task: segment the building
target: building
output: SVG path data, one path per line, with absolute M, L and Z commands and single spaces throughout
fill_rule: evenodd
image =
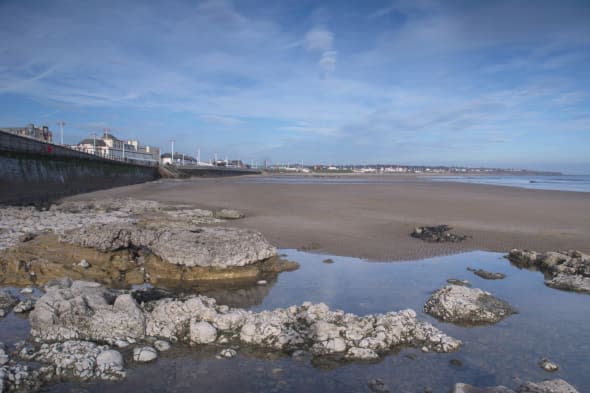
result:
M 34 124 L 29 124 L 25 127 L 6 127 L 0 128 L 0 131 L 2 131 L 18 135 L 35 139 L 40 140 L 46 142 L 52 142 L 52 133 L 47 126 L 35 127 Z
M 159 162 L 160 156 L 160 151 L 158 147 L 144 146 L 140 145 L 139 140 L 130 140 L 126 141 L 118 138 L 114 135 L 105 131 L 101 138 L 86 138 L 73 147 L 77 150 L 111 159 L 131 161 L 152 162 Z

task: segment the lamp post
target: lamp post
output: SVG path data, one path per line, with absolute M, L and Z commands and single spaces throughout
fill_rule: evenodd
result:
M 174 165 L 174 142 L 175 142 L 174 140 L 170 140 L 171 144 L 171 164 Z
M 93 154 L 96 155 L 97 155 L 96 152 L 96 132 L 94 132 L 92 133 L 93 137 Z
M 65 124 L 66 123 L 62 120 L 58 121 L 58 123 L 60 127 L 60 137 L 61 145 L 63 145 L 63 128 Z

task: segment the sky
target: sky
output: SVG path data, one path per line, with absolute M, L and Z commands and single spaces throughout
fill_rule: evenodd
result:
M 154 1 L 0 0 L 0 126 L 49 125 L 59 141 L 59 120 L 65 121 L 64 142 L 74 144 L 108 127 L 114 135 L 170 150 L 170 141 L 175 139 L 175 151 L 193 155 L 200 149 L 202 160 L 217 156 L 247 161 L 316 164 L 374 163 L 476 166 L 557 170 L 569 173 L 590 173 L 590 1 L 434 1 L 426 0 L 324 1 L 292 0 L 270 1 Z

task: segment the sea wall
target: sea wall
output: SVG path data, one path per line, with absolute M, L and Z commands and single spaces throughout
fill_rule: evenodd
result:
M 157 167 L 144 166 L 109 160 L 44 142 L 6 133 L 0 131 L 0 203 L 7 204 L 42 204 L 63 196 L 107 188 L 132 184 L 154 180 L 158 177 Z

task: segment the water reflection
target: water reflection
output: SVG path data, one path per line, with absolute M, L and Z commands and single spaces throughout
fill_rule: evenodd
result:
M 122 383 L 96 383 L 82 386 L 87 392 L 109 391 L 114 392 L 144 391 L 165 392 L 257 392 L 261 391 L 296 392 L 368 391 L 367 380 L 380 377 L 393 391 L 422 392 L 426 387 L 435 392 L 448 392 L 457 381 L 480 386 L 503 385 L 514 388 L 525 380 L 538 381 L 549 378 L 563 378 L 578 388 L 579 392 L 590 391 L 590 375 L 587 368 L 587 359 L 590 352 L 590 296 L 551 289 L 544 285 L 541 273 L 518 269 L 497 253 L 475 252 L 411 262 L 391 263 L 372 263 L 352 258 L 332 257 L 334 264 L 321 263 L 328 256 L 285 250 L 288 258 L 302 264 L 299 270 L 282 274 L 265 286 L 227 288 L 222 291 L 200 288 L 207 295 L 217 297 L 219 303 L 227 302 L 256 311 L 299 304 L 304 301 L 325 302 L 331 307 L 362 315 L 413 308 L 421 319 L 429 321 L 451 336 L 461 339 L 464 344 L 459 352 L 447 354 L 423 353 L 419 350 L 405 348 L 376 362 L 338 364 L 306 358 L 298 360 L 279 353 L 261 353 L 244 347 L 238 348 L 238 356 L 229 360 L 215 358 L 221 347 L 176 348 L 150 365 L 129 364 L 128 378 Z M 451 277 L 470 281 L 473 285 L 506 300 L 521 312 L 493 326 L 465 327 L 439 322 L 422 311 L 423 304 L 433 291 L 446 284 L 446 280 Z M 507 274 L 504 280 L 484 280 L 465 269 L 469 266 Z M 561 366 L 559 371 L 549 374 L 538 367 L 537 362 L 544 355 Z M 72 383 L 52 386 L 48 391 L 59 392 L 81 387 Z

